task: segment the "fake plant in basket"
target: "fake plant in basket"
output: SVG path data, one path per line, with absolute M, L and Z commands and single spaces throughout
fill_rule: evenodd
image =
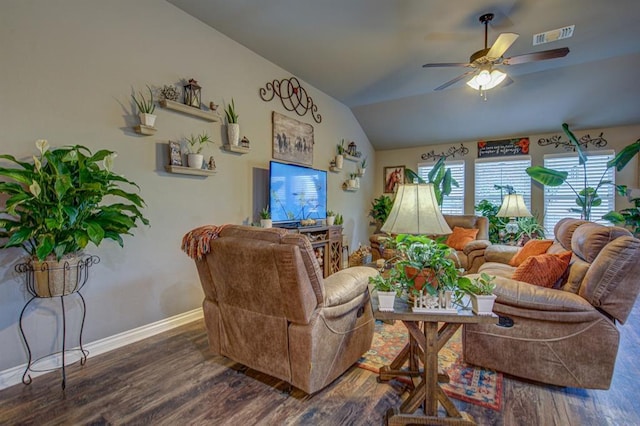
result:
M 50 149 L 47 140 L 39 140 L 35 143 L 41 155 L 33 157 L 33 162 L 18 161 L 13 155 L 0 155 L 0 159 L 9 161 L 18 167 L 6 168 L 0 166 L 0 175 L 7 180 L 0 183 L 0 194 L 7 196 L 4 206 L 0 210 L 0 237 L 5 239 L 0 248 L 21 247 L 31 256 L 31 263 L 34 270 L 53 270 L 64 265 L 65 269 L 73 268 L 83 249 L 91 242 L 97 247 L 106 239 L 114 240 L 123 247 L 122 235 L 131 235 L 131 229 L 136 227 L 138 222 L 148 225 L 149 223 L 140 210 L 144 205 L 143 199 L 138 195 L 120 188 L 121 184 L 138 187 L 135 183 L 111 171 L 116 153 L 108 150 L 100 150 L 94 154 L 88 148 L 78 145 Z

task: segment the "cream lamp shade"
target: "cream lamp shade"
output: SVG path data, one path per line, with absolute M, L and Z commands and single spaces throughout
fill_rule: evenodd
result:
M 495 216 L 500 217 L 506 217 L 510 218 L 510 222 L 506 224 L 505 229 L 508 233 L 516 233 L 519 228 L 518 224 L 515 222 L 515 218 L 520 217 L 531 217 L 532 215 L 526 207 L 523 196 L 520 194 L 510 194 L 506 195 L 498 212 Z
M 485 69 L 476 74 L 472 79 L 467 82 L 467 85 L 477 90 L 484 91 L 489 90 L 495 87 L 501 83 L 505 79 L 507 75 L 503 72 L 496 69 L 491 71 Z
M 408 184 L 398 185 L 397 191 L 392 208 L 387 219 L 381 228 L 383 232 L 395 234 L 408 234 L 439 235 L 452 233 L 452 231 L 443 216 L 437 202 L 434 189 L 432 183 L 427 184 Z

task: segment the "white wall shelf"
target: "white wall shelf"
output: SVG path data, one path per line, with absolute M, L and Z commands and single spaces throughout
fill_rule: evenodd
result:
M 211 111 L 206 111 L 177 102 L 168 100 L 160 100 L 160 105 L 164 108 L 170 109 L 176 111 L 199 118 L 206 120 L 210 122 L 215 122 L 219 121 L 218 115 Z
M 334 166 L 330 166 L 330 171 L 336 173 L 338 173 L 342 171 L 342 168 L 339 168 Z
M 246 154 L 250 152 L 250 148 L 226 144 L 223 144 L 222 147 L 225 151 L 231 152 L 239 154 Z
M 164 168 L 170 173 L 179 174 L 192 175 L 207 176 L 216 174 L 216 170 L 199 169 L 181 166 L 172 165 L 168 165 Z
M 344 152 L 343 156 L 345 160 L 356 162 L 360 161 L 360 158 L 358 157 L 352 156 L 345 153 Z
M 141 124 L 142 125 L 134 126 L 133 128 L 136 133 L 147 136 L 155 134 L 157 130 L 155 127 L 146 126 Z

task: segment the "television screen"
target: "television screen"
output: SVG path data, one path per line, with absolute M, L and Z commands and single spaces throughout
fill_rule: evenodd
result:
M 302 166 L 271 161 L 270 166 L 269 199 L 272 221 L 276 223 L 299 221 L 303 219 L 326 219 L 327 199 L 327 172 L 325 171 Z

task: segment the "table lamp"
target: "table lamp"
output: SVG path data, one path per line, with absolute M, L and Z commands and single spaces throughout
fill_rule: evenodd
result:
M 519 226 L 515 219 L 519 217 L 531 217 L 532 215 L 527 208 L 522 195 L 520 194 L 509 194 L 504 197 L 501 207 L 496 215 L 498 217 L 506 217 L 510 218 L 509 222 L 505 225 L 505 231 L 510 234 L 514 234 L 518 232 Z
M 439 235 L 452 233 L 451 229 L 445 220 L 441 212 L 437 202 L 434 189 L 432 183 L 422 184 L 413 183 L 415 184 L 402 184 L 398 186 L 393 205 L 387 219 L 381 228 L 382 231 L 393 234 L 408 234 Z

